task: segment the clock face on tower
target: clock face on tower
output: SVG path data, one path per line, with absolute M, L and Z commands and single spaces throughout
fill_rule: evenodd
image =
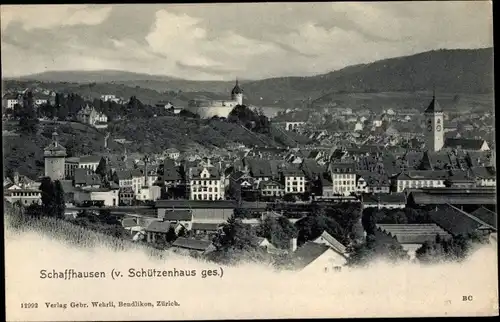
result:
M 430 125 L 427 127 L 428 131 L 432 131 L 432 126 Z
M 436 126 L 436 131 L 439 131 L 437 132 L 441 131 L 441 126 L 439 125 Z

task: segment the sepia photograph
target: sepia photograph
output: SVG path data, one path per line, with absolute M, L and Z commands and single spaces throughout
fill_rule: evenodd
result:
M 6 321 L 105 321 L 488 316 L 499 316 L 493 28 L 493 1 L 382 1 L 378 2 L 291 2 L 138 4 L 0 5 Z

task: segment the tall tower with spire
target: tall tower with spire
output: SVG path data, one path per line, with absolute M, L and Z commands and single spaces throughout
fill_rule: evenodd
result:
M 427 108 L 424 113 L 425 117 L 425 137 L 426 147 L 428 151 L 435 152 L 441 150 L 444 144 L 444 132 L 443 115 L 443 111 L 436 98 L 435 91 L 434 89 L 433 93 L 433 97 L 431 102 Z
M 53 132 L 52 136 L 52 140 L 51 144 L 44 149 L 45 172 L 45 176 L 49 177 L 53 180 L 63 180 L 65 177 L 65 159 L 67 155 L 65 147 L 59 144 L 58 140 L 58 136 L 57 132 Z
M 239 85 L 238 79 L 236 79 L 236 83 L 234 87 L 231 92 L 231 98 L 232 100 L 237 102 L 238 105 L 243 105 L 243 92 L 240 86 Z

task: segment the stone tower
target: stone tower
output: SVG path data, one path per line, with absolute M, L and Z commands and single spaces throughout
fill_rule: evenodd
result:
M 434 92 L 433 98 L 430 104 L 424 113 L 425 115 L 425 141 L 427 150 L 433 152 L 441 150 L 444 144 L 444 132 L 443 115 L 443 111 L 441 107 L 437 101 Z
M 53 180 L 63 180 L 65 177 L 65 164 L 66 150 L 63 146 L 59 144 L 58 139 L 58 135 L 55 131 L 52 135 L 52 140 L 51 144 L 44 149 L 45 172 L 45 176 L 49 177 Z
M 243 105 L 243 92 L 239 84 L 238 80 L 236 80 L 236 83 L 234 87 L 231 92 L 231 98 L 232 100 L 237 102 L 238 105 Z

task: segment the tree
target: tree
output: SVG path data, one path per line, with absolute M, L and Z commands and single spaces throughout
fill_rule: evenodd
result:
M 266 238 L 270 243 L 279 248 L 285 249 L 288 248 L 289 243 L 290 239 L 297 237 L 297 230 L 293 224 L 285 217 L 271 218 L 273 217 L 267 217 L 259 226 L 257 230 L 257 235 Z
M 242 223 L 241 219 L 237 219 L 233 216 L 231 216 L 226 223 L 222 225 L 221 231 L 215 236 L 214 240 L 214 244 L 218 250 L 226 250 L 230 249 L 243 250 L 247 250 L 252 249 L 256 247 L 256 235 L 251 226 L 246 224 Z
M 391 238 L 383 238 L 381 234 L 376 234 L 374 235 L 368 235 L 365 243 L 354 246 L 352 251 L 348 259 L 348 264 L 354 266 L 364 266 L 378 258 L 386 260 L 390 262 L 396 262 L 410 259 L 407 253 L 398 242 Z
M 58 218 L 63 219 L 65 215 L 65 201 L 64 190 L 60 181 L 58 179 L 54 184 L 54 201 L 53 199 L 55 214 L 54 212 L 54 216 Z
M 101 158 L 101 159 L 95 171 L 95 173 L 99 175 L 105 186 L 109 186 L 109 182 L 110 174 L 111 170 L 109 169 L 107 160 L 105 158 Z
M 177 239 L 177 235 L 175 231 L 174 227 L 170 227 L 166 235 L 166 241 L 169 243 L 171 243 Z
M 40 188 L 41 192 L 41 198 L 42 202 L 43 212 L 46 216 L 53 216 L 57 214 L 57 210 L 55 202 L 56 201 L 55 192 L 55 186 L 52 180 L 48 177 L 44 177 L 41 182 Z
M 348 240 L 345 233 L 344 229 L 332 218 L 327 217 L 324 212 L 324 208 L 314 213 L 309 215 L 303 219 L 299 220 L 296 224 L 298 229 L 298 240 L 299 244 L 312 240 L 318 237 L 325 231 L 331 235 L 343 244 L 347 244 Z
M 423 263 L 435 263 L 453 261 L 460 261 L 465 259 L 469 254 L 473 243 L 477 242 L 484 243 L 484 240 L 476 239 L 476 236 L 470 235 L 466 237 L 462 236 L 456 236 L 450 239 L 443 239 L 441 236 L 437 235 L 434 242 L 425 242 L 416 252 L 416 258 Z
M 23 105 L 21 108 L 19 115 L 19 122 L 20 132 L 29 134 L 32 133 L 36 133 L 39 121 L 38 121 L 34 107 L 33 101 L 33 97 L 31 92 L 29 92 L 23 96 Z

